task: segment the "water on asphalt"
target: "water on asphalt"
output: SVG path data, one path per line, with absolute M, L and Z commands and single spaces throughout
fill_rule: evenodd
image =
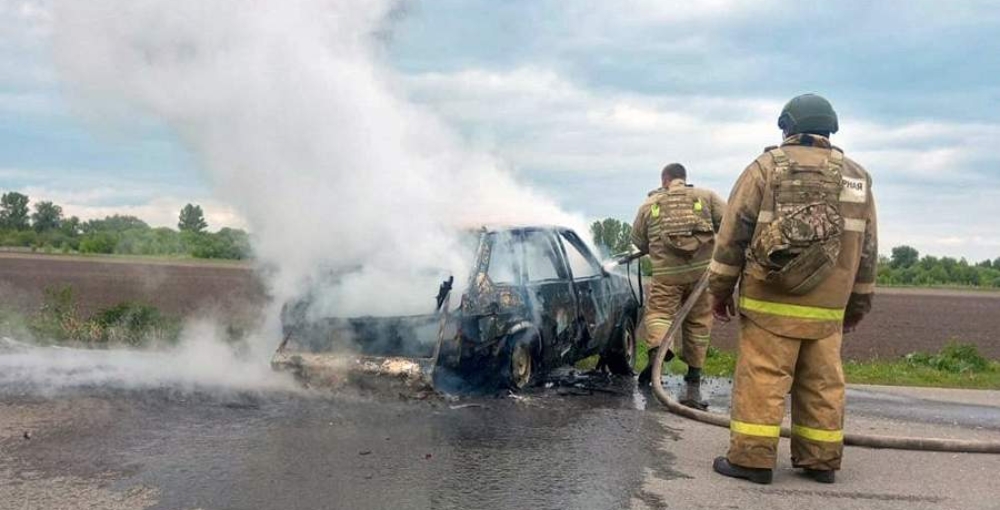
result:
M 253 381 L 254 371 L 234 378 L 217 378 L 198 370 L 184 372 L 169 358 L 50 349 L 40 353 L 10 342 L 0 356 L 0 474 L 10 485 L 41 479 L 85 479 L 119 492 L 150 487 L 156 508 L 252 509 L 375 508 L 561 508 L 600 509 L 629 507 L 638 498 L 654 509 L 667 503 L 642 488 L 652 479 L 668 480 L 687 476 L 675 469 L 671 446 L 685 432 L 669 428 L 646 390 L 636 390 L 634 380 L 561 372 L 547 384 L 521 393 L 452 398 L 405 395 L 364 395 L 295 390 L 277 380 Z M 924 401 L 854 390 L 848 396 L 850 412 L 979 428 L 1000 422 L 997 408 Z M 704 393 L 716 413 L 728 411 L 729 380 L 710 380 Z M 676 393 L 681 381 L 670 377 L 668 384 Z
M 663 437 L 679 439 L 678 432 L 663 425 L 655 413 L 644 410 L 648 393 L 636 392 L 633 381 L 603 377 L 562 379 L 519 395 L 487 395 L 457 399 L 432 397 L 422 400 L 392 396 L 333 396 L 319 392 L 199 387 L 195 385 L 123 386 L 112 379 L 98 378 L 99 384 L 68 385 L 73 373 L 93 382 L 94 375 L 78 365 L 48 367 L 55 373 L 34 381 L 0 376 L 0 408 L 17 424 L 17 414 L 44 411 L 45 419 L 30 421 L 30 441 L 10 431 L 0 439 L 0 461 L 15 466 L 13 477 L 71 477 L 108 479 L 116 491 L 149 486 L 157 491 L 158 508 L 246 509 L 251 508 L 585 508 L 602 509 L 628 507 L 633 498 L 643 499 L 642 484 L 649 476 L 667 479 L 684 476 L 672 470 L 673 456 L 662 448 Z M 41 380 L 63 382 L 55 389 L 36 384 Z

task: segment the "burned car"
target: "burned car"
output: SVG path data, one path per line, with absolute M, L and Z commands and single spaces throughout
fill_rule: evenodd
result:
M 418 387 L 432 387 L 446 391 L 462 385 L 489 386 L 499 384 L 520 390 L 554 367 L 570 364 L 593 355 L 600 355 L 599 366 L 614 374 L 631 375 L 635 358 L 635 328 L 640 305 L 629 275 L 605 269 L 578 235 L 568 228 L 530 226 L 486 228 L 474 232 L 474 255 L 467 280 L 457 284 L 452 277 L 442 282 L 436 299 L 428 304 L 429 314 L 395 317 L 307 318 L 308 298 L 287 304 L 282 314 L 284 340 L 273 357 L 272 367 L 293 372 L 303 381 L 310 385 L 368 384 L 381 379 Z

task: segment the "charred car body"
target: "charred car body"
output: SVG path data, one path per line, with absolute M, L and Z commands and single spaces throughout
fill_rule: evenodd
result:
M 558 227 L 487 227 L 475 233 L 475 254 L 468 280 L 460 287 L 450 278 L 440 285 L 434 313 L 402 317 L 308 318 L 309 297 L 286 305 L 281 317 L 285 338 L 271 362 L 275 368 L 293 371 L 304 383 L 325 385 L 401 383 L 419 387 L 432 386 L 446 391 L 458 387 L 503 384 L 517 389 L 526 386 L 551 368 L 572 363 L 595 354 L 601 356 L 600 366 L 615 374 L 631 374 L 635 357 L 635 327 L 640 305 L 628 275 L 606 271 L 583 241 L 571 230 Z

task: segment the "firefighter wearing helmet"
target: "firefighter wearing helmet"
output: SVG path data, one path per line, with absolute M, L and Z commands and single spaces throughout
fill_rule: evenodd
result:
M 819 482 L 832 483 L 842 460 L 845 385 L 840 356 L 843 333 L 852 331 L 871 307 L 877 267 L 877 228 L 871 178 L 863 168 L 830 143 L 830 136 L 839 129 L 837 116 L 827 99 L 808 93 L 789 100 L 777 121 L 785 139 L 779 147 L 770 147 L 743 171 L 732 191 L 709 270 L 709 290 L 716 319 L 727 322 L 738 308 L 740 318 L 739 349 L 732 398 L 730 447 L 726 456 L 715 459 L 713 468 L 722 475 L 770 484 L 775 463 L 786 394 L 791 394 L 791 454 L 793 465 Z M 733 296 L 739 281 L 738 298 Z

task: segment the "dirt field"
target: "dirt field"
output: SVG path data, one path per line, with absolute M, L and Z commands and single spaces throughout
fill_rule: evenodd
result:
M 84 315 L 124 302 L 138 302 L 153 305 L 166 314 L 174 316 L 187 316 L 200 313 L 230 313 L 263 303 L 265 299 L 264 289 L 247 264 L 147 259 L 129 259 L 56 256 L 0 253 L 0 299 L 3 307 L 26 313 L 36 312 L 43 301 L 45 289 L 70 285 Z
M 848 359 L 865 360 L 878 357 L 894 358 L 916 351 L 936 351 L 951 339 L 976 344 L 983 354 L 994 359 L 1000 359 L 1000 292 L 923 289 L 887 289 L 879 288 L 875 298 L 873 312 L 862 322 L 857 331 L 845 337 L 843 345 L 843 356 Z M 734 348 L 736 344 L 736 324 L 729 324 L 715 330 L 713 341 L 720 348 Z
M 108 259 L 10 254 L 0 254 L 0 299 L 5 307 L 13 307 L 27 313 L 37 310 L 46 287 L 72 285 L 84 314 L 125 301 L 139 301 L 155 306 L 167 314 L 186 315 L 212 310 L 227 311 L 256 306 L 265 301 L 263 288 L 248 265 L 238 264 Z M 851 359 L 894 358 L 917 350 L 935 351 L 952 338 L 978 345 L 983 354 L 1000 360 L 1000 293 L 925 289 L 879 289 L 874 311 L 844 343 L 844 356 Z M 716 328 L 714 342 L 719 348 L 735 348 L 735 324 Z

